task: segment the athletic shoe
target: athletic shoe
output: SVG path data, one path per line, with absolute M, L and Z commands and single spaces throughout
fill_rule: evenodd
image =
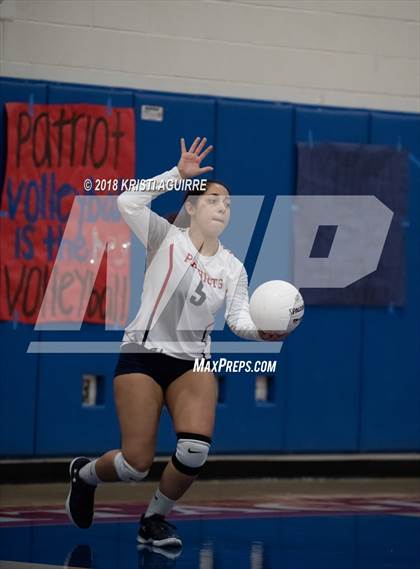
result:
M 140 526 L 137 538 L 137 541 L 142 544 L 150 544 L 159 547 L 173 546 L 182 547 L 182 542 L 180 538 L 174 531 L 177 527 L 166 521 L 162 515 L 156 514 L 147 517 L 143 514 L 140 521 Z
M 86 529 L 90 527 L 93 521 L 94 509 L 94 497 L 96 486 L 89 485 L 80 478 L 79 473 L 81 468 L 91 461 L 85 457 L 77 457 L 71 462 L 69 470 L 70 476 L 70 488 L 66 503 L 66 511 L 71 521 L 78 527 L 82 529 Z

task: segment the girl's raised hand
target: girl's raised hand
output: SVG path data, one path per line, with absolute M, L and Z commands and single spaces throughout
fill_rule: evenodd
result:
M 202 160 L 214 149 L 211 145 L 206 148 L 205 147 L 207 140 L 205 137 L 201 139 L 197 137 L 192 144 L 189 150 L 187 151 L 184 138 L 180 139 L 181 147 L 181 156 L 177 166 L 182 178 L 191 178 L 213 170 L 213 167 L 209 166 L 205 167 L 200 167 Z

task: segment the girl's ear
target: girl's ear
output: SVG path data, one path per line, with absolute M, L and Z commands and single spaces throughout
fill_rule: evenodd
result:
M 191 216 L 194 211 L 195 207 L 194 206 L 191 202 L 191 201 L 187 199 L 184 204 L 184 207 L 187 213 Z

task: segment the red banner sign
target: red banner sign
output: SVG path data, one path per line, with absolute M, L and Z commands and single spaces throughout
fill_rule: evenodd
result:
M 96 180 L 114 180 L 133 177 L 135 166 L 135 139 L 133 110 L 128 108 L 110 108 L 98 105 L 77 104 L 55 105 L 32 105 L 9 102 L 6 106 L 8 128 L 6 173 L 2 192 L 0 236 L 1 268 L 0 279 L 0 319 L 34 324 L 40 314 L 42 321 L 102 323 L 105 319 L 105 305 L 107 301 L 107 320 L 123 325 L 127 319 L 129 294 L 129 230 L 117 212 L 115 184 L 107 183 L 100 194 L 95 190 Z M 106 248 L 118 270 L 112 271 L 113 281 L 106 279 Z M 55 281 L 48 284 L 50 300 L 42 315 L 39 312 L 50 277 Z M 76 195 L 85 196 L 71 214 L 71 229 L 65 227 Z M 106 195 L 115 199 L 102 199 Z M 61 243 L 60 256 L 56 258 Z M 63 240 L 64 232 L 69 239 Z M 53 274 L 52 269 L 57 259 Z

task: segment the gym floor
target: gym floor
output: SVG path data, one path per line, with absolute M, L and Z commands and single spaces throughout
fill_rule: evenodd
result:
M 271 568 L 304 569 L 348 568 L 359 569 L 418 569 L 420 565 L 420 480 L 413 478 L 394 478 L 390 479 L 274 479 L 211 481 L 197 480 L 179 503 L 169 518 L 175 524 L 184 544 L 181 552 L 153 550 L 149 548 L 137 549 L 136 540 L 137 523 L 156 487 L 157 482 L 145 482 L 141 484 L 106 484 L 99 487 L 97 493 L 95 523 L 89 530 L 79 530 L 70 524 L 63 508 L 68 486 L 63 483 L 7 485 L 0 486 L 1 569 L 30 569 L 78 567 L 101 569 L 129 569 L 139 567 L 188 567 L 202 569 L 231 569 L 234 562 L 237 569 L 266 569 Z

